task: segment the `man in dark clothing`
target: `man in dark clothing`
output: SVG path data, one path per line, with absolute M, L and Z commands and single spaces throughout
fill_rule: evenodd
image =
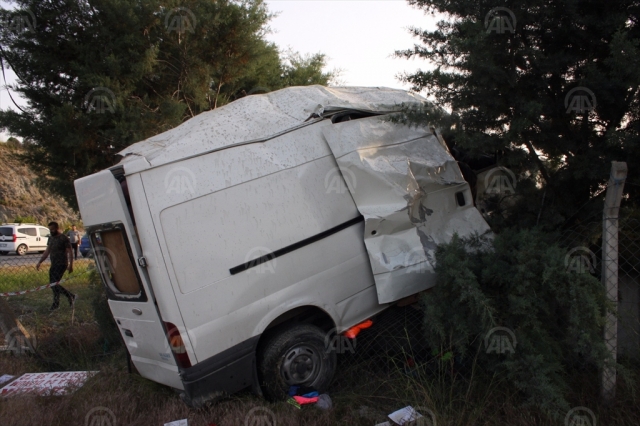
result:
M 58 223 L 54 222 L 50 222 L 48 226 L 51 233 L 47 243 L 47 248 L 35 268 L 39 270 L 42 262 L 51 254 L 51 264 L 49 272 L 49 283 L 56 283 L 60 281 L 67 270 L 72 274 L 73 268 L 73 254 L 71 244 L 68 237 L 59 231 Z M 54 299 L 53 304 L 50 309 L 50 312 L 59 308 L 60 294 L 64 295 L 69 301 L 70 306 L 73 306 L 77 296 L 58 284 L 52 287 Z

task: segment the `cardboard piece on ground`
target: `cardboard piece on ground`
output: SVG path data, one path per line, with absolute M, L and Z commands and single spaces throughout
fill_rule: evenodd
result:
M 165 423 L 164 426 L 188 426 L 188 419 L 183 419 L 181 420 L 174 421 L 167 423 Z
M 1 385 L 9 381 L 14 378 L 14 376 L 6 374 L 1 376 L 0 377 L 0 385 Z
M 26 393 L 34 394 L 43 396 L 54 395 L 58 396 L 72 393 L 86 382 L 87 379 L 98 373 L 98 371 L 76 371 L 72 372 L 31 373 L 29 373 L 23 375 L 1 389 L 0 390 L 0 396 L 4 397 L 18 395 Z
M 388 415 L 389 418 L 396 424 L 401 426 L 414 421 L 418 419 L 424 417 L 419 413 L 411 406 L 407 406 Z

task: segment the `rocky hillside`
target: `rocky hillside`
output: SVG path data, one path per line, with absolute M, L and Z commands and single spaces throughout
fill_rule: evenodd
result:
M 28 167 L 14 157 L 19 151 L 0 142 L 0 223 L 12 222 L 18 217 L 34 217 L 38 223 L 45 225 L 50 221 L 55 220 L 64 225 L 79 222 L 79 215 L 62 199 L 37 186 L 35 173 Z

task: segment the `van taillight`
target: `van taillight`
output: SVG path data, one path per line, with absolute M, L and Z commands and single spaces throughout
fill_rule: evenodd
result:
M 12 242 L 16 242 L 17 240 L 17 234 L 13 234 L 12 238 L 13 236 Z
M 180 367 L 185 368 L 191 367 L 191 363 L 188 356 L 184 342 L 178 329 L 174 324 L 169 322 L 164 322 L 167 329 L 167 336 L 171 349 L 175 356 L 176 361 Z

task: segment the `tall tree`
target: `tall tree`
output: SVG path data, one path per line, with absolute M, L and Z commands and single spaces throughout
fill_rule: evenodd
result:
M 404 80 L 412 84 L 414 90 L 424 91 L 449 114 L 438 108 L 427 108 L 409 115 L 412 120 L 427 121 L 438 124 L 459 149 L 476 158 L 482 153 L 500 153 L 500 165 L 508 167 L 517 175 L 517 202 L 510 213 L 511 220 L 525 226 L 535 224 L 542 211 L 542 223 L 554 225 L 576 217 L 579 208 L 601 192 L 609 174 L 611 160 L 627 161 L 630 165 L 629 181 L 639 183 L 640 170 L 634 167 L 640 158 L 640 36 L 640 3 L 632 0 L 563 0 L 559 1 L 531 0 L 523 1 L 409 0 L 410 4 L 425 11 L 445 14 L 447 19 L 439 22 L 435 30 L 411 29 L 420 42 L 412 48 L 396 53 L 403 57 L 428 59 L 434 68 L 405 75 Z M 634 202 L 639 186 L 626 186 L 632 195 L 627 202 Z
M 19 111 L 8 109 L 0 112 L 0 127 L 27 140 L 25 159 L 39 171 L 45 183 L 75 206 L 73 180 L 109 166 L 116 161 L 115 154 L 128 145 L 171 128 L 204 111 L 218 107 L 236 98 L 259 91 L 279 89 L 291 83 L 287 76 L 295 71 L 309 76 L 304 80 L 296 80 L 297 84 L 329 84 L 333 74 L 323 72 L 324 56 L 316 55 L 319 61 L 303 62 L 289 70 L 287 58 L 281 57 L 277 47 L 265 39 L 271 15 L 262 0 L 14 0 L 15 9 L 0 11 L 0 54 L 4 68 L 12 68 L 19 80 L 12 88 L 27 100 L 27 106 Z

